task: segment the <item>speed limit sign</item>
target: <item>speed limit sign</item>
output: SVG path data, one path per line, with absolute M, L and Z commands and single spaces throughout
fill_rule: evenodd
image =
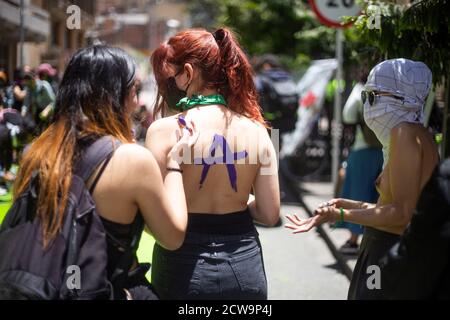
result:
M 357 5 L 355 0 L 310 0 L 310 3 L 314 12 L 315 12 L 321 22 L 326 25 L 332 27 L 338 28 L 342 28 L 348 26 L 348 24 L 341 24 L 343 16 L 357 16 L 361 12 L 361 8 Z

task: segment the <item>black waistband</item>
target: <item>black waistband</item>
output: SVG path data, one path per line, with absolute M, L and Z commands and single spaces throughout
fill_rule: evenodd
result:
M 248 209 L 236 213 L 218 214 L 196 213 L 188 213 L 188 224 L 187 231 L 190 232 L 213 234 L 242 234 L 254 231 L 255 229 L 252 218 Z
M 376 239 L 394 243 L 398 241 L 400 237 L 400 235 L 395 234 L 384 231 L 377 229 L 369 227 L 365 227 L 364 234 L 371 237 Z

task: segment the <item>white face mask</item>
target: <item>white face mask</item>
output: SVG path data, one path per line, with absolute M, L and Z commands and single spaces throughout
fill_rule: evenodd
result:
M 394 59 L 381 62 L 373 68 L 369 75 L 365 86 L 365 90 L 389 93 L 402 99 L 397 99 L 391 96 L 376 96 L 372 106 L 367 100 L 364 106 L 364 118 L 368 126 L 376 135 L 383 146 L 384 162 L 384 167 L 388 162 L 390 139 L 391 130 L 399 124 L 403 122 L 414 123 L 423 123 L 423 107 L 431 86 L 432 75 L 430 70 L 424 63 L 405 59 Z
M 367 125 L 375 134 L 380 142 L 383 146 L 383 151 L 384 165 L 388 164 L 389 157 L 390 135 L 392 129 L 402 122 L 417 123 L 423 123 L 423 112 L 422 108 L 417 108 L 405 107 L 402 101 L 400 101 L 392 97 L 382 96 L 377 96 L 373 105 L 371 106 L 367 100 L 364 106 L 364 119 Z

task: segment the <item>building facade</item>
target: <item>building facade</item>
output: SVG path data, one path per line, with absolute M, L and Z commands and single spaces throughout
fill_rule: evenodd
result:
M 86 0 L 71 1 L 61 0 L 0 0 L 0 20 L 2 24 L 0 28 L 0 67 L 6 68 L 11 75 L 15 69 L 23 65 L 28 65 L 34 68 L 40 64 L 46 62 L 51 64 L 61 72 L 64 68 L 67 60 L 74 51 L 86 44 L 86 33 L 94 24 L 94 16 L 96 8 L 96 1 Z M 66 9 L 72 5 L 77 5 L 80 9 L 80 17 L 81 21 L 79 29 L 71 30 L 67 27 L 66 21 L 70 16 Z M 21 36 L 22 31 L 24 41 L 22 53 Z M 23 24 L 21 24 L 21 10 L 23 14 Z
M 162 42 L 169 36 L 182 29 L 190 26 L 190 21 L 188 13 L 186 1 L 178 0 L 136 0 L 132 1 L 118 0 L 97 0 L 97 5 L 96 26 L 92 33 L 90 34 L 93 40 L 115 45 L 130 47 L 139 51 L 144 54 L 149 55 Z

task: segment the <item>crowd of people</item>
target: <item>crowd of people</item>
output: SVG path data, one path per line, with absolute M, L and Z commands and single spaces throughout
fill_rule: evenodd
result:
M 24 147 L 30 142 L 32 138 L 38 136 L 48 125 L 54 109 L 56 94 L 58 87 L 57 71 L 49 64 L 41 64 L 36 70 L 32 70 L 29 66 L 16 70 L 12 78 L 10 77 L 5 69 L 0 69 L 0 194 L 6 194 L 8 185 L 15 181 L 15 175 L 11 170 L 12 164 L 17 163 L 19 159 Z
M 276 154 L 259 102 L 251 65 L 231 30 L 221 28 L 212 33 L 202 29 L 187 30 L 176 34 L 154 51 L 151 60 L 158 91 L 156 112 L 163 116 L 148 129 L 144 147 L 135 143 L 131 115 L 138 106 L 139 82 L 134 61 L 124 50 L 104 45 L 96 45 L 79 50 L 69 61 L 55 97 L 49 68 L 38 68 L 38 75 L 26 69 L 14 84 L 9 85 L 6 73 L 2 71 L 2 127 L 9 133 L 2 145 L 2 158 L 3 180 L 8 175 L 14 151 L 20 152 L 13 142 L 23 131 L 37 136 L 22 158 L 14 189 L 14 204 L 0 230 L 0 299 L 87 299 L 102 298 L 125 299 L 267 299 L 267 282 L 261 243 L 254 222 L 271 227 L 280 220 L 280 195 Z M 423 124 L 423 108 L 431 86 L 432 75 L 425 63 L 403 59 L 394 59 L 380 62 L 354 91 L 355 100 L 346 107 L 349 120 L 362 125 L 350 159 L 347 178 L 365 189 L 358 194 L 344 187 L 344 195 L 354 199 L 335 198 L 317 208 L 314 217 L 304 220 L 293 214 L 286 217 L 291 221 L 286 227 L 298 234 L 326 222 L 352 223 L 365 226 L 361 249 L 349 291 L 349 299 L 371 299 L 448 297 L 448 215 L 448 163 L 438 166 L 440 159 L 434 140 Z M 145 276 L 150 266 L 139 263 L 136 253 L 139 237 L 145 227 L 156 240 L 151 267 L 152 285 Z M 425 271 L 420 259 L 421 255 L 434 259 L 441 269 L 433 274 L 433 282 L 418 281 L 413 290 L 401 273 L 405 269 L 412 276 Z M 377 264 L 382 268 L 383 290 L 368 288 L 368 268 Z M 73 267 L 74 262 L 87 275 L 68 286 L 66 267 Z M 369 143 L 368 128 L 374 133 L 383 150 Z M 11 122 L 10 115 L 20 116 L 21 124 Z M 433 202 L 436 190 L 445 195 Z M 439 232 L 421 242 L 425 233 Z M 439 250 L 426 250 L 437 242 Z M 374 187 L 381 196 L 375 200 Z M 88 272 L 104 266 L 104 271 Z
M 43 63 L 34 70 L 29 66 L 25 66 L 16 70 L 11 79 L 6 70 L 0 68 L 0 196 L 5 194 L 12 189 L 11 187 L 15 180 L 17 170 L 12 168 L 13 164 L 19 164 L 24 149 L 33 139 L 37 137 L 48 127 L 52 120 L 60 80 L 56 69 L 48 63 Z M 146 131 L 153 119 L 145 104 L 140 103 L 133 112 L 133 132 L 137 141 L 145 140 Z M 142 87 L 141 79 L 136 79 L 138 97 Z

